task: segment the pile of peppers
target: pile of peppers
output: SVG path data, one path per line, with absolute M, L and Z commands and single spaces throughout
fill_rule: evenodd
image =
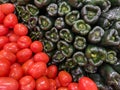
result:
M 41 40 L 44 45 L 44 52 L 45 52 L 49 55 L 51 59 L 47 66 L 54 64 L 58 66 L 59 70 L 65 70 L 72 74 L 74 81 L 78 81 L 79 78 L 83 76 L 87 76 L 94 80 L 98 86 L 99 90 L 120 90 L 120 0 L 0 0 L 0 3 L 5 3 L 9 2 L 14 4 L 16 6 L 16 10 L 15 13 L 18 17 L 19 18 L 19 22 L 23 23 L 28 27 L 29 31 L 29 35 L 33 41 L 36 40 Z

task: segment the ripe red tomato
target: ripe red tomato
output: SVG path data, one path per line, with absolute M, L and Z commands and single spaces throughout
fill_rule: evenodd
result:
M 7 15 L 4 19 L 3 23 L 6 27 L 10 28 L 14 28 L 14 27 L 18 22 L 17 16 L 15 14 L 11 13 Z
M 12 33 L 9 37 L 9 41 L 12 42 L 17 42 L 17 40 L 18 40 L 20 36 L 19 36 L 14 33 Z
M 60 87 L 56 90 L 68 90 L 68 88 L 66 87 Z
M 6 13 L 6 15 L 14 12 L 15 8 L 13 4 L 9 3 L 3 3 L 5 4 L 1 4 L 1 10 L 5 15 Z
M 10 70 L 9 77 L 13 78 L 17 80 L 18 80 L 22 77 L 24 73 L 22 68 L 20 64 L 16 63 L 15 63 L 11 66 Z
M 0 12 L 0 24 L 2 24 L 5 17 L 4 13 L 1 11 Z
M 38 52 L 40 53 L 36 53 L 34 56 L 34 61 L 37 62 L 41 61 L 47 63 L 48 63 L 49 59 L 49 57 L 46 53 L 42 52 Z
M 3 49 L 4 45 L 9 42 L 9 41 L 8 37 L 4 36 L 0 36 L 0 49 Z
M 17 59 L 19 63 L 24 63 L 25 62 L 32 57 L 32 53 L 31 49 L 27 48 L 19 50 L 16 54 Z
M 4 35 L 8 34 L 8 28 L 3 25 L 0 25 L 0 36 L 4 36 Z
M 26 76 L 22 77 L 19 81 L 20 86 L 20 90 L 35 90 L 35 81 L 33 77 L 31 76 Z
M 78 84 L 79 90 L 98 90 L 97 86 L 94 81 L 89 78 L 84 76 L 85 77 L 81 77 L 79 80 L 79 83 Z
M 58 78 L 58 75 L 55 79 L 57 88 L 61 87 L 61 84 Z
M 78 85 L 78 83 L 73 82 L 68 85 L 68 90 L 79 90 Z
M 49 90 L 56 90 L 57 89 L 56 82 L 54 79 L 48 79 L 49 81 L 50 86 Z
M 8 76 L 11 63 L 6 59 L 4 58 L 2 59 L 0 59 L 0 77 L 4 76 Z
M 12 78 L 8 77 L 0 77 L 0 90 L 18 90 L 19 86 L 19 85 L 18 81 Z
M 28 34 L 28 29 L 24 24 L 20 23 L 19 23 L 17 24 L 16 24 L 14 28 L 14 32 L 15 34 L 20 36 L 24 36 Z
M 42 51 L 43 50 L 43 46 L 42 42 L 38 41 L 33 41 L 30 46 L 30 50 L 31 48 L 32 52 L 37 53 Z
M 40 77 L 40 78 L 36 80 L 36 90 L 50 90 L 50 86 L 48 78 L 44 76 Z
M 21 36 L 17 41 L 18 47 L 22 49 L 25 48 L 27 48 L 31 45 L 32 41 L 30 37 L 28 36 Z
M 58 71 L 58 69 L 56 65 L 50 65 L 49 67 L 48 65 L 47 71 L 48 69 L 47 73 L 47 77 L 52 79 L 56 78 Z
M 60 82 L 60 83 L 64 88 L 64 86 L 68 86 L 72 81 L 72 76 L 70 75 L 71 74 L 65 71 L 60 71 L 58 74 L 58 78 Z
M 47 65 L 43 62 L 34 62 L 36 63 L 32 64 L 28 71 L 29 75 L 33 76 L 35 79 L 36 79 L 44 75 L 47 69 Z

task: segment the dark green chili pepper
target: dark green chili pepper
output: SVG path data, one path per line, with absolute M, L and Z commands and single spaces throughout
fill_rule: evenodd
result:
M 83 52 L 77 51 L 79 52 L 75 52 L 73 55 L 73 57 L 72 57 L 76 64 L 78 64 L 80 66 L 85 66 L 87 63 L 87 59 L 84 54 Z
M 120 74 L 117 73 L 110 65 L 106 64 L 105 64 L 101 66 L 99 72 L 100 70 L 100 73 L 103 78 L 108 85 L 111 85 L 115 87 L 115 90 L 120 90 Z
M 27 11 L 23 11 L 25 12 L 21 14 L 21 17 L 24 22 L 28 22 L 29 18 L 31 17 L 29 12 Z
M 79 8 L 83 6 L 83 2 L 86 0 L 68 0 L 68 3 L 72 6 L 76 8 Z
M 30 17 L 28 21 L 28 26 L 29 24 L 30 28 L 32 28 L 36 27 L 38 20 L 38 18 L 36 17 Z
M 45 37 L 49 40 L 51 40 L 53 42 L 57 42 L 59 40 L 59 36 L 58 31 L 54 26 L 49 32 L 48 30 L 45 34 Z
M 61 16 L 62 16 L 70 12 L 71 10 L 71 8 L 69 4 L 66 4 L 68 3 L 64 1 L 59 3 L 58 11 L 58 15 Z
M 103 62 L 104 61 L 105 61 L 107 57 L 107 53 L 105 49 L 101 47 L 99 47 L 92 45 L 88 45 L 88 46 L 85 51 L 85 54 L 89 62 L 94 66 L 100 66 Z
M 55 21 L 54 25 L 57 29 L 61 29 L 65 27 L 65 23 L 63 17 L 58 17 Z
M 46 9 L 48 14 L 48 15 L 52 16 L 56 16 L 57 14 L 58 9 L 58 5 L 54 3 L 52 3 L 48 5 Z
M 103 36 L 101 44 L 107 46 L 114 46 L 119 45 L 120 41 L 120 38 L 116 29 L 108 29 L 110 30 L 106 30 L 104 36 Z
M 20 16 L 25 13 L 25 7 L 23 6 L 16 5 L 16 7 L 15 7 L 18 14 L 18 16 L 22 17 Z
M 75 48 L 79 50 L 83 50 L 86 46 L 86 39 L 83 37 L 79 36 L 75 36 L 75 39 L 73 44 Z
M 69 57 L 73 54 L 74 50 L 75 49 L 71 46 L 73 45 L 70 45 L 66 42 L 62 40 L 60 40 L 57 44 L 58 51 L 59 49 L 63 54 L 65 57 Z
M 81 13 L 83 17 L 84 21 L 90 24 L 95 24 L 97 20 L 98 20 L 100 15 L 101 15 L 101 10 L 98 6 L 92 5 L 86 5 L 82 8 Z
M 104 34 L 104 30 L 99 26 L 95 26 L 89 33 L 88 36 L 88 40 L 92 43 L 96 43 L 100 42 Z
M 79 11 L 75 10 L 72 11 L 65 15 L 65 21 L 68 25 L 72 26 L 76 20 L 77 21 L 80 17 L 80 15 Z
M 73 36 L 70 31 L 71 30 L 67 29 L 63 28 L 65 29 L 61 29 L 59 33 L 60 38 L 64 40 L 69 43 L 71 43 L 73 40 Z
M 44 30 L 49 30 L 52 26 L 52 21 L 50 20 L 51 19 L 45 16 L 41 15 L 40 17 L 39 15 L 39 24 L 41 29 Z
M 31 14 L 29 15 L 34 15 L 32 16 L 38 15 L 39 11 L 39 10 L 35 5 L 31 4 L 27 4 L 26 6 L 26 10 Z
M 85 20 L 76 20 L 78 21 L 74 21 L 76 22 L 74 23 L 72 28 L 73 32 L 74 32 L 81 35 L 87 35 L 90 30 L 91 30 L 91 26 L 88 24 L 83 21 Z
M 72 69 L 73 68 L 77 66 L 75 65 L 77 65 L 73 59 L 74 58 L 68 58 L 67 60 L 66 58 L 65 64 L 67 69 Z

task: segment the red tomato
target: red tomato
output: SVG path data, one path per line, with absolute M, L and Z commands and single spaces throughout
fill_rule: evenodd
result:
M 20 36 L 19 36 L 14 33 L 9 36 L 9 41 L 12 42 L 17 42 L 17 40 L 18 40 Z
M 47 67 L 47 65 L 43 62 L 37 62 L 32 65 L 31 66 L 28 71 L 29 75 L 33 76 L 35 79 L 36 79 L 44 75 L 46 71 Z
M 16 56 L 19 63 L 23 63 L 27 61 L 27 60 L 31 58 L 32 54 L 32 53 L 31 49 L 27 48 L 23 49 L 22 49 L 16 53 Z
M 14 28 L 14 32 L 15 34 L 20 36 L 24 36 L 28 34 L 28 29 L 24 24 L 20 23 L 19 23 L 17 24 L 16 24 Z
M 3 49 L 6 50 L 7 50 L 13 53 L 17 53 L 19 50 L 17 43 L 13 42 L 9 43 L 8 43 L 4 45 Z
M 68 72 L 64 71 L 60 71 L 58 74 L 58 78 L 60 82 L 61 85 L 64 86 L 68 86 L 72 81 L 72 77 Z
M 7 15 L 4 19 L 3 23 L 6 27 L 10 28 L 14 28 L 14 27 L 18 22 L 17 16 L 15 14 L 11 13 Z
M 0 77 L 0 90 L 18 90 L 19 86 L 19 83 L 14 79 L 9 77 Z
M 3 58 L 4 59 L 0 59 L 0 77 L 4 76 L 8 76 L 11 63 L 10 65 L 10 63 L 7 59 Z
M 48 78 L 52 78 L 52 79 L 56 78 L 58 71 L 58 69 L 56 65 L 51 65 L 48 67 L 47 76 Z
M 37 53 L 42 51 L 43 50 L 43 46 L 42 42 L 38 41 L 33 41 L 31 45 L 30 46 L 30 50 L 31 48 L 32 52 Z
M 68 90 L 68 88 L 66 87 L 60 87 L 56 90 Z
M 53 79 L 49 79 L 49 82 L 50 86 L 49 90 L 56 90 L 57 86 L 56 85 L 56 81 Z
M 57 88 L 61 87 L 60 80 L 59 82 L 58 75 L 55 79 Z
M 21 36 L 17 41 L 18 47 L 22 49 L 25 48 L 27 48 L 31 45 L 32 41 L 30 37 L 28 36 Z
M 4 36 L 0 36 L 0 49 L 2 49 L 6 43 L 10 42 L 9 41 L 8 37 Z
M 68 85 L 68 90 L 79 90 L 78 85 L 78 83 L 73 82 Z
M 1 11 L 0 12 L 0 24 L 4 22 L 3 21 L 5 17 L 4 13 Z
M 14 12 L 15 8 L 13 4 L 9 3 L 3 3 L 5 4 L 1 4 L 1 10 L 5 15 L 6 13 L 6 15 Z
M 34 64 L 34 62 L 32 58 L 28 60 L 22 65 L 23 70 L 26 76 L 28 73 L 28 71 L 32 64 Z
M 49 59 L 49 57 L 46 53 L 42 52 L 38 52 L 40 53 L 36 53 L 34 56 L 34 61 L 37 62 L 41 61 L 47 63 L 48 63 Z
M 24 73 L 23 74 L 23 70 L 20 64 L 16 63 L 14 63 L 11 67 L 9 75 L 9 77 L 13 78 L 17 80 L 18 80 L 22 77 Z
M 3 36 L 7 34 L 8 32 L 8 27 L 7 29 L 4 25 L 0 25 L 0 36 Z
M 79 85 L 79 90 L 98 90 L 97 86 L 94 81 L 89 78 L 84 76 L 85 77 L 81 77 L 79 80 L 79 84 L 78 87 Z
M 0 59 L 4 58 L 8 59 L 11 63 L 14 63 L 16 60 L 16 55 L 9 51 L 3 50 L 1 50 L 0 53 Z
M 20 86 L 20 90 L 34 90 L 35 88 L 35 81 L 32 76 L 26 76 L 22 77 L 19 81 Z
M 40 78 L 36 80 L 36 90 L 50 90 L 50 86 L 48 78 L 44 76 L 40 77 Z

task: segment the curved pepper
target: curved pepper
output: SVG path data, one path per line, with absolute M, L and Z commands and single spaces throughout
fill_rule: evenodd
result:
M 100 66 L 103 62 L 104 61 L 105 61 L 107 57 L 107 53 L 105 49 L 101 47 L 99 47 L 92 45 L 88 45 L 88 46 L 85 51 L 85 54 L 88 60 L 88 62 L 89 62 L 94 66 Z
M 73 55 L 73 57 L 72 57 L 76 64 L 78 64 L 80 66 L 85 66 L 87 63 L 88 62 L 86 57 L 85 56 L 83 52 L 77 51 L 79 52 L 75 52 Z
M 65 27 L 65 23 L 63 17 L 58 17 L 55 21 L 54 25 L 57 29 L 61 29 Z
M 36 27 L 38 21 L 38 17 L 30 17 L 28 21 L 28 26 L 29 24 L 30 28 L 32 28 Z
M 16 10 L 18 14 L 18 16 L 20 16 L 21 18 L 21 16 L 25 11 L 25 7 L 23 6 L 16 5 Z
M 69 43 L 71 43 L 73 41 L 73 37 L 69 29 L 61 29 L 59 33 L 60 38 L 64 40 Z
M 115 87 L 115 90 L 120 90 L 120 74 L 117 73 L 110 65 L 106 64 L 105 64 L 101 66 L 100 71 L 101 76 L 102 76 L 107 84 Z
M 73 59 L 74 58 L 68 58 L 67 60 L 66 58 L 65 66 L 66 64 L 66 69 L 71 69 L 75 67 L 77 66 L 75 65 L 77 65 Z
M 76 36 L 73 44 L 76 49 L 81 50 L 85 49 L 86 45 L 86 39 L 85 38 L 80 36 Z
M 74 32 L 81 35 L 87 35 L 90 30 L 91 30 L 91 26 L 88 24 L 84 22 L 85 21 L 81 19 L 76 21 L 74 22 L 76 23 L 74 23 L 72 28 L 73 32 Z
M 50 20 L 51 19 L 45 16 L 41 15 L 40 17 L 39 15 L 39 24 L 41 29 L 44 30 L 49 30 L 52 26 L 52 21 Z
M 72 6 L 76 8 L 79 8 L 83 6 L 83 2 L 86 0 L 68 0 L 68 3 Z
M 65 21 L 68 25 L 72 26 L 76 20 L 77 21 L 80 17 L 80 15 L 79 11 L 75 10 L 72 11 L 65 15 Z
M 89 24 L 95 24 L 97 20 L 98 20 L 100 15 L 101 15 L 101 10 L 98 6 L 92 5 L 86 5 L 82 8 L 81 13 L 82 14 L 84 21 L 85 19 L 85 23 L 86 22 Z
M 58 11 L 58 15 L 61 16 L 62 16 L 70 12 L 71 10 L 71 8 L 69 4 L 66 4 L 68 3 L 64 1 L 59 3 Z
M 51 40 L 53 42 L 57 42 L 59 40 L 59 36 L 58 31 L 54 26 L 49 32 L 48 30 L 45 34 L 45 37 L 49 40 Z
M 99 26 L 95 26 L 89 33 L 88 36 L 88 40 L 92 43 L 96 43 L 100 42 L 104 34 L 104 30 Z
M 29 12 L 28 11 L 24 11 L 21 15 L 21 17 L 24 22 L 28 22 L 29 18 L 31 17 Z
M 119 37 L 120 35 L 120 21 L 116 21 L 112 28 L 113 28 L 117 30 Z

